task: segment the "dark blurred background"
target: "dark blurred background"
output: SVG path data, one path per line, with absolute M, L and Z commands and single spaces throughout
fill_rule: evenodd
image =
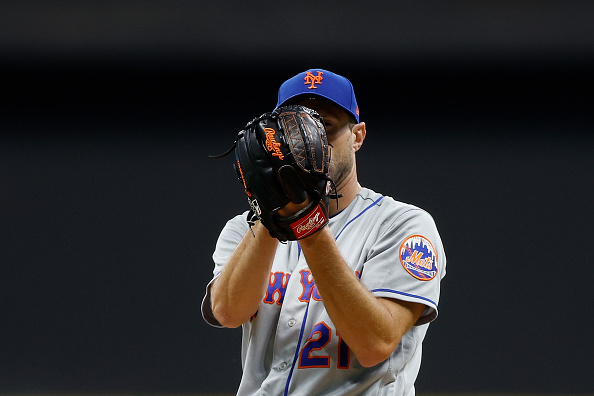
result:
M 275 106 L 277 87 L 288 77 L 310 68 L 326 68 L 348 77 L 354 84 L 368 136 L 358 158 L 361 184 L 428 210 L 436 219 L 448 255 L 448 274 L 443 282 L 439 317 L 428 332 L 417 388 L 419 392 L 513 392 L 594 393 L 592 324 L 594 149 L 591 85 L 594 65 L 594 2 L 582 1 L 471 1 L 429 2 L 341 1 L 288 3 L 268 1 L 88 1 L 0 2 L 0 393 L 118 392 L 151 393 L 235 392 L 240 376 L 240 331 L 212 329 L 201 320 L 199 305 L 212 272 L 211 253 L 224 221 L 248 207 L 229 160 L 211 160 L 208 155 L 224 152 L 247 121 Z

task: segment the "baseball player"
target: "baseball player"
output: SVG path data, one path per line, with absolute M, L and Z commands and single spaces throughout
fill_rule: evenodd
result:
M 214 253 L 214 277 L 208 285 L 202 305 L 202 314 L 208 324 L 218 327 L 242 327 L 242 376 L 237 395 L 415 395 L 414 385 L 421 363 L 422 343 L 430 323 L 437 318 L 441 280 L 446 272 L 446 257 L 434 220 L 425 210 L 359 186 L 355 155 L 362 146 L 367 132 L 365 123 L 359 121 L 359 111 L 352 84 L 344 77 L 323 69 L 310 69 L 289 79 L 280 86 L 276 110 L 250 122 L 235 141 L 236 168 L 248 198 L 250 210 L 229 220 L 220 234 Z

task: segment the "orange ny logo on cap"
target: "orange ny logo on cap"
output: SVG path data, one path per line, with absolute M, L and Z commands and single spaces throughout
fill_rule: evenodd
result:
M 317 72 L 317 76 L 312 73 L 312 72 L 308 71 L 304 79 L 305 81 L 304 85 L 310 84 L 309 89 L 314 89 L 318 88 L 314 85 L 317 84 L 321 84 L 323 79 L 322 74 L 324 73 L 320 71 Z

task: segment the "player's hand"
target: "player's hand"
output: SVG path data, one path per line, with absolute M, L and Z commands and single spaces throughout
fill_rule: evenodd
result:
M 287 218 L 292 216 L 296 214 L 300 211 L 307 207 L 309 205 L 310 201 L 309 196 L 306 200 L 299 204 L 294 203 L 290 202 L 284 207 L 278 210 L 277 213 L 279 217 L 283 218 Z

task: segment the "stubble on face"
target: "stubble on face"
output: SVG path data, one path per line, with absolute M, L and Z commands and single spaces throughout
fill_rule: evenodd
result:
M 348 177 L 354 170 L 354 156 L 352 144 L 344 144 L 347 142 L 340 142 L 343 144 L 333 144 L 330 150 L 331 159 L 329 167 L 329 176 L 334 182 L 338 190 L 344 184 Z M 347 143 L 351 143 L 350 138 Z

